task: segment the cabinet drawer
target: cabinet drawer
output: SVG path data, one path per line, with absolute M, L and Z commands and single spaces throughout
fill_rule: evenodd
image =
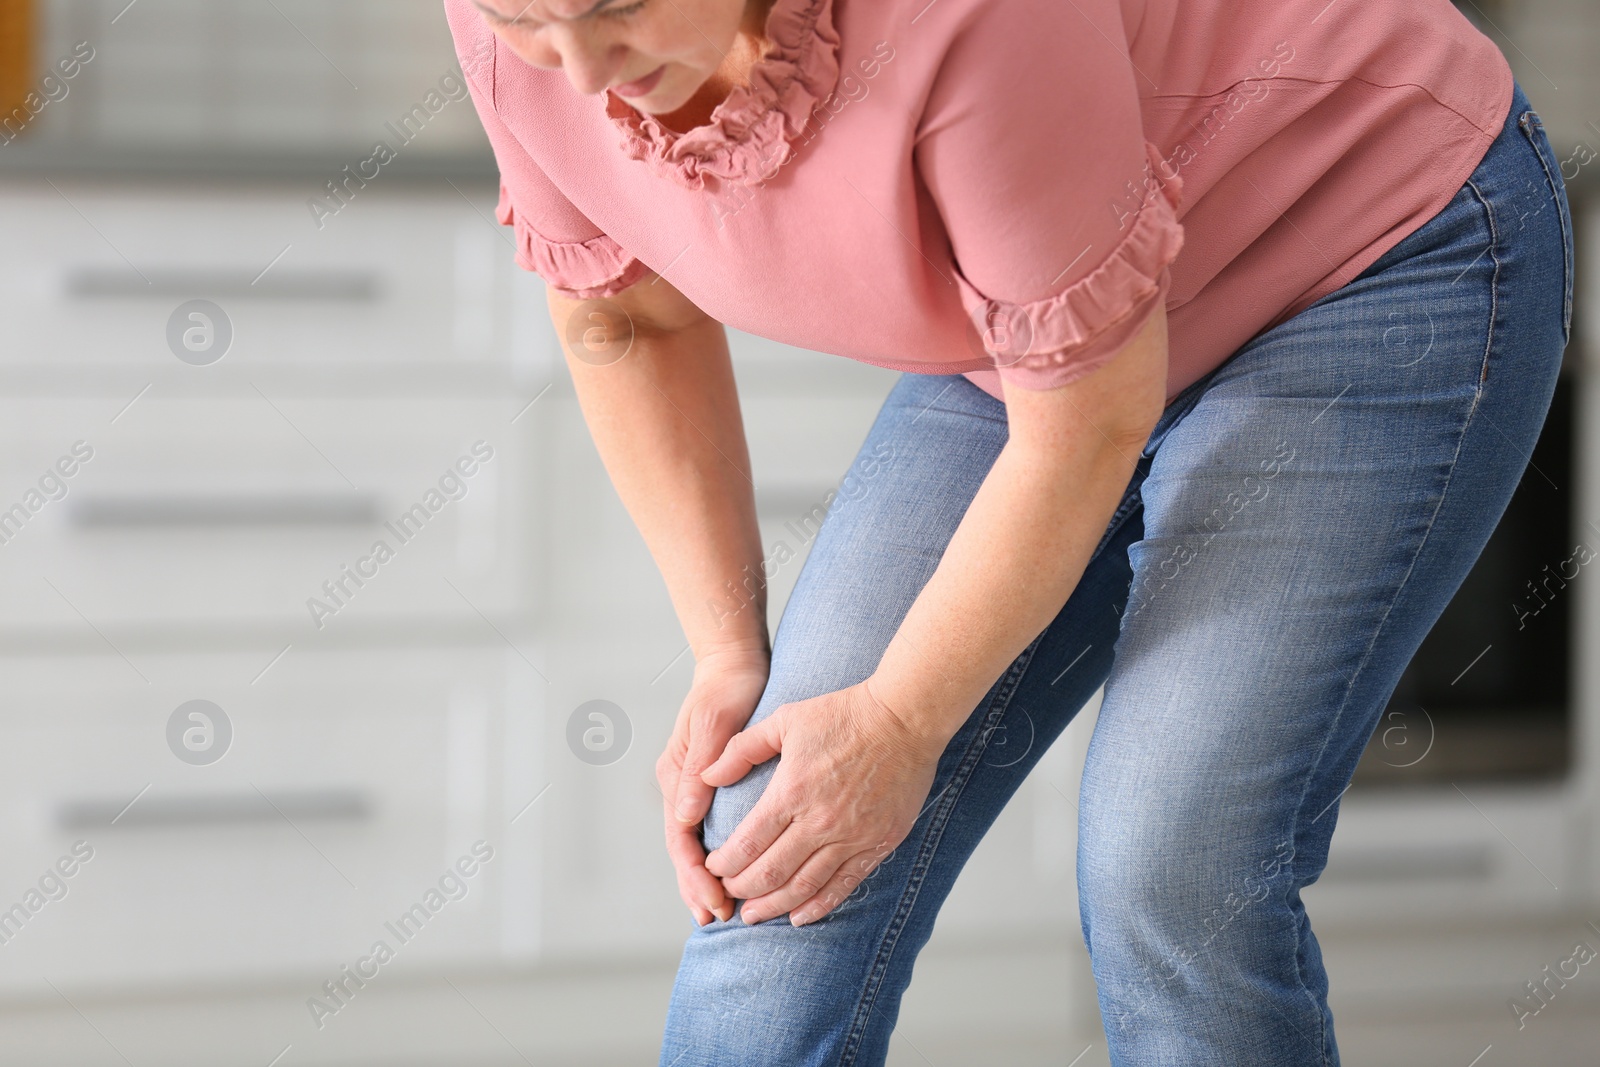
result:
M 351 364 L 383 372 L 404 364 L 510 364 L 514 262 L 508 229 L 494 222 L 492 191 L 473 186 L 471 203 L 449 185 L 414 193 L 373 186 L 318 228 L 305 202 L 322 190 L 308 179 L 246 189 L 126 189 L 74 183 L 11 183 L 0 201 L 0 232 L 6 233 L 6 254 L 0 261 L 0 316 L 8 326 L 0 366 L 168 366 L 176 363 L 167 335 L 168 319 L 187 300 L 209 299 L 222 309 L 232 330 L 227 362 L 319 369 Z
M 211 396 L 163 396 L 153 389 L 112 424 L 104 400 L 0 400 L 0 554 L 31 565 L 0 567 L 0 626 L 10 629 L 84 628 L 78 614 L 106 632 L 138 626 L 253 626 L 312 639 L 327 631 L 403 623 L 471 626 L 493 639 L 482 618 L 527 617 L 535 601 L 530 562 L 539 550 L 528 518 L 538 486 L 530 418 L 511 425 L 508 404 L 492 399 L 439 398 L 342 400 L 245 392 Z
M 403 948 L 389 937 L 407 967 L 429 960 L 484 962 L 537 950 L 538 819 L 508 820 L 543 785 L 538 721 L 544 686 L 525 663 L 505 650 L 437 647 L 426 651 L 294 652 L 253 685 L 262 654 L 147 657 L 148 686 L 129 682 L 125 664 L 110 656 L 3 662 L 8 685 L 0 768 L 0 910 L 20 902 L 76 843 L 92 854 L 34 912 L 0 922 L 5 941 L 0 986 L 31 992 L 41 973 L 60 985 L 147 984 L 315 973 L 311 989 L 360 956 L 481 839 L 495 851 L 461 890 L 448 881 L 449 900 Z M 168 726 L 175 709 L 198 697 L 220 707 L 232 731 L 223 757 L 203 766 L 183 761 L 169 745 Z

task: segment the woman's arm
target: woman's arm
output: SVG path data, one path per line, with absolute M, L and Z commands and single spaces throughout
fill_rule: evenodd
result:
M 1139 334 L 1104 367 L 1068 385 L 1048 390 L 1006 389 L 1009 438 L 949 543 L 939 567 L 912 605 L 869 682 L 874 695 L 914 730 L 926 732 L 941 745 L 952 737 L 1006 667 L 1051 622 L 1076 587 L 1133 474 L 1139 455 L 1164 408 L 1168 361 L 1165 309 L 1159 305 Z
M 563 345 L 581 409 L 608 474 L 662 574 L 696 660 L 695 679 L 656 771 L 664 796 L 667 843 L 684 899 L 703 926 L 712 913 L 731 917 L 732 907 L 719 882 L 705 871 L 696 827 L 708 808 L 712 789 L 700 780 L 699 771 L 719 755 L 725 741 L 748 721 L 765 685 L 770 656 L 760 542 L 747 447 L 724 328 L 657 275 L 632 286 L 606 303 L 574 300 L 547 289 L 549 308 L 558 336 L 569 338 L 569 323 L 584 340 L 587 352 Z M 592 362 L 610 341 L 625 340 L 631 328 L 633 338 L 624 358 L 602 365 Z M 617 321 L 613 307 L 628 317 Z
M 613 321 L 599 301 L 574 301 L 549 289 L 547 298 L 555 329 L 565 338 L 570 322 L 580 329 L 591 351 L 603 348 L 608 335 L 623 338 L 631 327 L 632 343 L 623 359 L 600 366 L 563 345 L 580 406 L 611 481 L 653 555 L 695 656 L 732 648 L 767 648 L 764 587 L 753 590 L 754 606 L 744 611 L 717 611 L 707 605 L 726 606 L 729 581 L 742 589 L 747 567 L 760 576 L 762 555 L 747 447 L 724 327 L 657 276 L 655 282 L 641 281 L 607 302 L 625 312 L 628 321 Z
M 832 910 L 908 834 L 928 796 L 939 754 L 1010 662 L 1050 623 L 1074 590 L 1132 476 L 1141 449 L 1164 408 L 1167 361 L 1166 314 L 1160 304 L 1140 332 L 1105 365 L 1055 390 L 1007 390 L 1008 441 L 973 499 L 930 580 L 916 598 L 872 676 L 858 686 L 779 708 L 760 724 L 736 736 L 702 778 L 714 786 L 728 785 L 780 751 L 784 757 L 759 802 L 705 865 L 735 898 L 747 900 L 741 914 L 747 924 L 789 912 L 793 924 L 810 922 Z

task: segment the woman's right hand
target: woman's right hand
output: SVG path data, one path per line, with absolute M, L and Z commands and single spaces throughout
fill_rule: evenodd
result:
M 714 790 L 700 779 L 700 773 L 720 757 L 729 739 L 743 729 L 758 704 L 767 682 L 770 666 L 770 653 L 763 648 L 716 651 L 698 659 L 691 687 L 681 707 L 670 739 L 655 767 L 664 802 L 666 847 L 677 874 L 680 894 L 699 925 L 705 926 L 714 916 L 725 921 L 733 917 L 734 901 L 725 892 L 721 881 L 704 868 L 706 853 L 699 836 L 699 826 L 708 812 Z

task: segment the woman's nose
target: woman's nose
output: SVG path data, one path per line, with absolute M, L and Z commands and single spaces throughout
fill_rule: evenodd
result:
M 602 92 L 621 71 L 626 49 L 619 45 L 614 52 L 609 54 L 586 50 L 562 55 L 562 65 L 570 82 L 579 93 L 590 95 Z
M 534 44 L 513 46 L 513 51 L 522 59 L 532 65 L 548 69 L 562 69 L 575 89 L 582 94 L 591 95 L 603 91 L 621 71 L 626 60 L 627 47 L 621 44 L 603 45 L 586 41 L 572 34 L 565 34 Z

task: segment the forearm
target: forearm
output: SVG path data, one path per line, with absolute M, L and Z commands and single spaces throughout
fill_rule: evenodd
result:
M 1031 454 L 1011 441 L 1004 448 L 968 508 L 932 577 L 917 597 L 868 683 L 873 695 L 918 729 L 944 741 L 953 736 L 1004 670 L 1053 619 L 1077 585 L 1132 476 L 1139 447 L 1100 442 L 1066 459 Z
M 635 319 L 632 345 L 623 359 L 599 367 L 566 353 L 581 409 L 611 481 L 654 557 L 696 659 L 722 649 L 768 649 L 762 558 L 748 454 L 724 327 L 707 318 L 666 329 Z M 559 332 L 577 303 L 552 295 L 549 304 Z
M 1009 438 L 962 519 L 934 573 L 912 605 L 867 686 L 873 696 L 917 732 L 942 742 L 953 736 L 1008 665 L 1048 626 L 1077 586 L 1135 470 L 1139 456 L 1165 405 L 1168 352 L 1165 308 L 1158 304 L 1136 336 L 1100 368 L 1062 387 L 1044 391 L 1006 390 Z

